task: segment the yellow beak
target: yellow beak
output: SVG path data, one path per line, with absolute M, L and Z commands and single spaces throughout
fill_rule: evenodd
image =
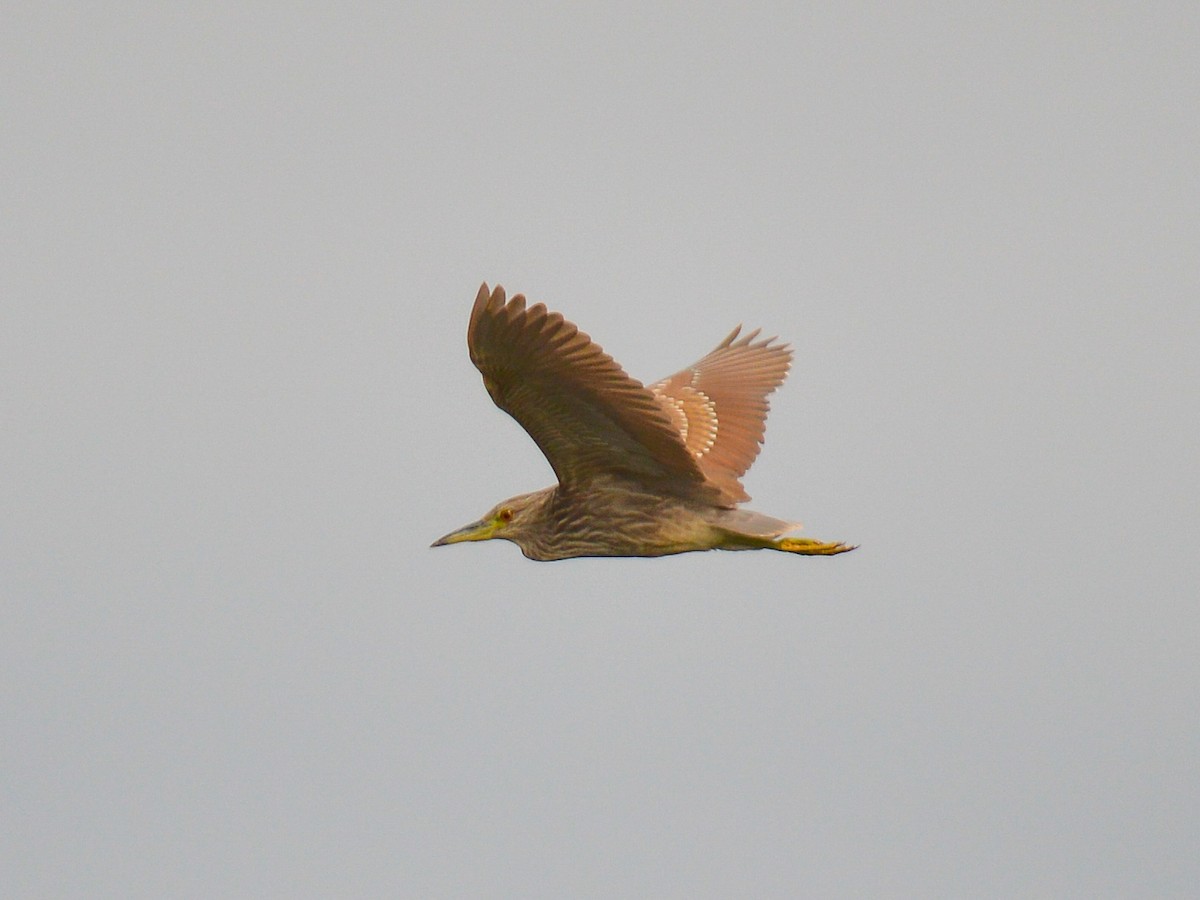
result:
M 430 546 L 437 547 L 462 542 L 489 540 L 493 536 L 496 526 L 494 521 L 490 519 L 482 519 L 448 534 L 440 538 Z

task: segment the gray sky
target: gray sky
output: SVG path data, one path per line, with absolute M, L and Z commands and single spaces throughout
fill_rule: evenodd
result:
M 429 4 L 382 8 L 151 4 L 142 9 L 30 4 L 7 11 L 0 44 L 2 552 L 0 563 L 0 886 L 5 897 L 198 896 L 1184 896 L 1200 881 L 1200 558 L 1196 520 L 1200 496 L 1197 11 L 1192 3 L 1112 4 L 792 6 Z M 506 542 L 429 550 L 430 540 L 553 476 L 531 441 L 491 404 L 464 350 L 467 311 L 482 279 L 562 310 L 642 380 L 660 378 L 705 353 L 739 321 L 788 338 L 797 354 L 747 486 L 755 508 L 862 548 L 831 560 L 753 553 L 533 564 Z

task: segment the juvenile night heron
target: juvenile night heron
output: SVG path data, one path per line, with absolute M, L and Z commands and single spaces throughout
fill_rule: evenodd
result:
M 520 293 L 507 301 L 502 287 L 490 290 L 485 282 L 476 297 L 468 327 L 468 352 L 495 404 L 516 419 L 543 452 L 557 476 L 558 484 L 501 502 L 479 520 L 439 539 L 432 546 L 492 539 L 510 540 L 531 560 L 553 560 L 584 556 L 655 556 L 710 549 L 770 549 L 805 555 L 831 556 L 854 547 L 786 535 L 800 525 L 735 507 L 749 498 L 739 481 L 760 451 L 768 408 L 766 397 L 782 383 L 791 362 L 791 350 L 772 339 L 757 340 L 758 330 L 739 337 L 740 326 L 703 359 L 666 379 L 645 387 L 631 377 L 586 334 L 541 303 L 528 308 Z

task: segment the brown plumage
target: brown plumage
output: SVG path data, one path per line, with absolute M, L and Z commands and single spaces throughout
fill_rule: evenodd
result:
M 477 296 L 468 325 L 468 350 L 492 399 L 530 434 L 553 468 L 559 484 L 500 503 L 482 519 L 444 537 L 433 545 L 501 538 L 517 543 L 528 558 L 544 560 L 581 556 L 656 556 L 693 550 L 767 548 L 808 555 L 835 555 L 853 547 L 782 535 L 800 526 L 735 507 L 749 498 L 739 481 L 760 451 L 768 408 L 766 396 L 782 383 L 790 366 L 791 350 L 772 339 L 757 340 L 758 330 L 739 338 L 740 326 L 699 362 L 647 387 L 630 377 L 588 335 L 540 303 L 527 308 L 522 294 L 507 301 L 503 288 L 483 285 Z

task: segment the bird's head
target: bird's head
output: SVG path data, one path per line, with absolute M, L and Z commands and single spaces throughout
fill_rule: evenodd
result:
M 506 539 L 519 544 L 539 512 L 548 490 L 515 496 L 498 504 L 480 519 L 440 538 L 430 546 L 435 547 L 461 542 Z

